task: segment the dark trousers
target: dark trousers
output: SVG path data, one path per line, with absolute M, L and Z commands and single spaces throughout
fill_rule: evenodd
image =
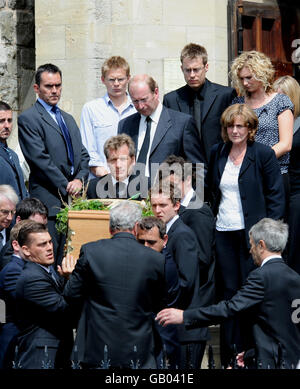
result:
M 300 193 L 296 193 L 291 195 L 290 199 L 289 208 L 289 215 L 288 219 L 289 229 L 289 236 L 287 253 L 288 255 L 288 265 L 292 268 L 300 275 L 300 254 L 299 256 L 300 248 L 300 238 L 299 240 L 300 234 Z
M 216 243 L 216 284 L 218 300 L 227 300 L 232 298 L 235 293 L 239 290 L 244 283 L 250 271 L 254 269 L 255 267 L 246 242 L 245 230 L 239 230 L 237 231 L 228 231 L 224 232 L 216 231 L 215 241 Z M 220 327 L 220 348 L 221 364 L 226 368 L 229 364 L 233 356 L 234 344 L 237 352 L 244 351 L 245 341 L 249 335 L 249 329 L 242 317 L 236 317 L 225 321 Z
M 198 341 L 200 342 L 182 343 L 181 342 L 180 349 L 180 360 L 179 369 L 200 369 L 206 345 L 206 341 Z

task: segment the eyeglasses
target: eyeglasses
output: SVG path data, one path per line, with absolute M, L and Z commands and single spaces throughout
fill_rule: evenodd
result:
M 15 215 L 16 211 L 17 210 L 10 210 L 0 209 L 0 213 L 1 213 L 6 216 L 8 216 L 10 213 L 13 217 Z
M 122 83 L 126 81 L 128 79 L 124 78 L 116 78 L 112 79 L 114 78 L 109 78 L 108 81 L 109 83 L 113 84 L 117 81 L 118 83 Z
M 204 65 L 203 67 L 195 68 L 183 68 L 183 72 L 187 74 L 193 73 L 192 72 L 196 74 L 198 73 L 206 67 Z

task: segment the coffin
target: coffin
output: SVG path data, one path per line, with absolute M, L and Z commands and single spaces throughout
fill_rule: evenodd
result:
M 109 230 L 109 211 L 91 210 L 70 211 L 68 213 L 68 232 L 69 238 L 67 244 L 67 252 L 70 252 L 76 259 L 79 257 L 80 249 L 83 244 L 101 239 L 110 238 L 111 236 Z

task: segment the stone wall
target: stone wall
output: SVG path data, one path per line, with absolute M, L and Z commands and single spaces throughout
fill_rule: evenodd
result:
M 35 0 L 36 42 L 36 66 L 52 61 L 63 70 L 63 91 L 61 106 L 74 115 L 78 123 L 82 106 L 86 102 L 105 93 L 100 78 L 100 68 L 104 60 L 112 55 L 121 55 L 127 59 L 131 67 L 131 74 L 149 73 L 159 82 L 161 98 L 165 92 L 185 84 L 180 69 L 179 55 L 182 48 L 186 43 L 193 42 L 204 45 L 208 51 L 210 68 L 207 77 L 212 81 L 227 84 L 227 0 L 69 0 Z
M 35 66 L 35 40 L 34 17 L 34 0 L 0 0 L 0 98 L 8 103 L 12 106 L 14 113 L 14 127 L 12 135 L 9 140 L 9 144 L 13 147 L 17 144 L 16 117 L 19 112 L 31 105 L 35 98 L 34 94 L 31 87 Z

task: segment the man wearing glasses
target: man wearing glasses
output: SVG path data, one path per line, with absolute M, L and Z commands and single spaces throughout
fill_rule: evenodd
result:
M 90 160 L 89 164 L 90 170 L 90 178 L 100 177 L 109 173 L 109 168 L 105 157 L 103 148 L 106 140 L 113 136 L 117 135 L 118 121 L 134 113 L 135 109 L 127 93 L 127 87 L 130 76 L 130 68 L 125 59 L 119 56 L 113 56 L 106 60 L 102 67 L 102 74 L 101 79 L 107 90 L 106 94 L 100 98 L 88 102 L 84 105 L 82 110 L 80 127 L 83 143 L 88 151 L 90 156 Z
M 181 67 L 186 83 L 186 85 L 174 91 L 167 93 L 164 97 L 163 103 L 166 107 L 192 115 L 195 119 L 201 144 L 207 164 L 209 159 L 211 147 L 222 140 L 221 136 L 220 117 L 222 113 L 230 104 L 236 94 L 235 90 L 229 87 L 210 82 L 206 77 L 208 69 L 208 58 L 206 49 L 198 44 L 190 43 L 184 47 L 181 53 Z
M 196 125 L 193 116 L 164 107 L 159 99 L 159 91 L 157 82 L 149 75 L 145 74 L 141 74 L 131 78 L 129 82 L 129 93 L 135 107 L 138 112 L 124 119 L 119 122 L 118 131 L 119 134 L 124 133 L 130 136 L 134 140 L 136 149 L 136 158 L 137 162 L 135 172 L 140 171 L 139 176 L 146 177 L 153 180 L 160 164 L 171 154 L 182 157 L 194 164 L 204 162 L 201 151 L 201 147 L 197 133 Z
M 19 200 L 17 194 L 11 186 L 7 185 L 0 185 L 0 251 L 6 242 L 9 238 L 9 228 L 13 220 L 15 213 L 17 204 Z

